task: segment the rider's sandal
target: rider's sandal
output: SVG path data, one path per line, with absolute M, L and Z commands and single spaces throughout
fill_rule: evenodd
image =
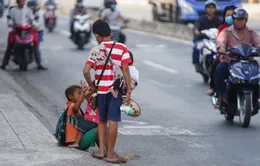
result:
M 223 101 L 222 99 L 218 99 L 216 104 L 215 105 L 215 109 L 219 109 L 222 105 Z
M 215 95 L 214 94 L 214 90 L 212 89 L 208 89 L 210 90 L 206 91 L 206 95 L 211 96 Z

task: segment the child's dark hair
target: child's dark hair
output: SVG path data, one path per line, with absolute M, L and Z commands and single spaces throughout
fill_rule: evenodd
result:
M 98 21 L 94 22 L 93 27 L 93 33 L 96 34 L 97 34 L 101 37 L 106 37 L 110 36 L 111 32 L 111 30 L 107 22 L 106 22 L 102 20 L 96 20 Z
M 134 60 L 133 55 L 131 51 L 128 51 L 130 58 L 132 62 L 130 63 L 129 64 L 129 65 L 133 65 Z
M 72 85 L 68 87 L 65 91 L 65 95 L 68 101 L 70 101 L 70 100 L 69 96 L 72 95 L 74 94 L 72 93 L 74 93 L 76 89 L 80 89 L 82 88 L 78 85 Z

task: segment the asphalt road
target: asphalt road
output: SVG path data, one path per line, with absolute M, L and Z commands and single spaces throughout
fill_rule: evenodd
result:
M 246 129 L 240 127 L 238 123 L 238 118 L 232 123 L 225 122 L 224 118 L 218 111 L 213 109 L 209 98 L 203 94 L 209 86 L 202 83 L 202 78 L 194 72 L 191 62 L 191 46 L 180 43 L 175 40 L 157 37 L 151 34 L 145 34 L 128 30 L 124 30 L 128 37 L 127 46 L 133 52 L 135 59 L 135 64 L 140 73 L 140 85 L 133 93 L 133 99 L 137 101 L 142 108 L 142 115 L 138 118 L 122 117 L 123 121 L 120 125 L 120 133 L 117 144 L 116 149 L 123 154 L 136 154 L 142 157 L 138 160 L 134 160 L 130 162 L 131 165 L 150 166 L 167 165 L 183 166 L 259 166 L 260 160 L 259 148 L 260 134 L 260 119 L 259 115 L 252 118 L 252 123 L 250 127 Z M 33 64 L 29 71 L 25 73 L 18 72 L 16 68 L 11 65 L 7 70 L 23 88 L 47 109 L 47 112 L 38 112 L 40 116 L 46 120 L 52 126 L 49 131 L 53 132 L 59 112 L 63 107 L 66 101 L 64 95 L 65 88 L 72 84 L 76 84 L 83 79 L 82 70 L 87 59 L 89 50 L 96 43 L 93 41 L 89 44 L 84 51 L 77 51 L 75 45 L 67 38 L 68 23 L 68 19 L 59 17 L 58 26 L 54 33 L 46 33 L 42 45 L 44 64 L 50 69 L 46 71 L 37 71 Z M 7 30 L 4 19 L 0 25 L 1 35 L 1 52 L 3 52 L 5 41 L 6 43 Z

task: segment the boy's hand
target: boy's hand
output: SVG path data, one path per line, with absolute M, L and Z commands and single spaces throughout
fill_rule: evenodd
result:
M 126 97 L 125 103 L 128 105 L 130 104 L 131 100 L 131 92 L 127 92 Z
M 87 84 L 86 86 L 86 82 L 81 80 L 80 82 L 81 88 L 84 93 L 85 95 L 85 93 L 88 89 Z

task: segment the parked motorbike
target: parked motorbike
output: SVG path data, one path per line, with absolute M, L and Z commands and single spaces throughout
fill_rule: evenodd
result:
M 215 28 L 213 28 L 206 30 L 202 30 L 200 35 L 199 38 L 201 41 L 202 42 L 198 43 L 197 47 L 200 52 L 200 63 L 198 72 L 202 75 L 204 82 L 206 83 L 209 81 L 211 68 L 212 67 L 212 63 L 217 53 L 216 48 L 216 43 L 217 31 L 219 31 Z
M 226 121 L 232 121 L 234 118 L 234 116 L 239 116 L 240 123 L 243 127 L 247 127 L 250 125 L 251 117 L 258 113 L 258 91 L 259 85 L 258 85 L 260 77 L 259 68 L 259 64 L 255 61 L 250 58 L 260 55 L 260 49 L 258 49 L 246 44 L 241 44 L 241 45 L 229 49 L 226 55 L 236 57 L 238 59 L 228 64 L 229 72 L 229 76 L 226 82 L 226 92 L 224 97 L 224 101 L 223 105 L 219 110 L 224 114 Z M 214 106 L 217 102 L 217 96 L 215 95 L 211 99 Z
M 56 26 L 56 18 L 55 11 L 56 7 L 52 5 L 48 5 L 50 6 L 47 6 L 47 10 L 45 14 L 45 26 L 48 30 L 50 32 L 54 31 L 53 30 Z
M 73 42 L 77 45 L 79 49 L 83 49 L 84 47 L 89 41 L 91 37 L 91 25 L 89 19 L 89 15 L 75 15 L 74 20 L 75 18 L 74 27 L 74 36 L 72 38 Z
M 34 48 L 33 41 L 34 38 L 31 32 L 31 26 L 14 25 L 14 29 L 16 33 L 16 37 L 15 35 L 16 41 L 14 46 L 14 50 L 13 54 L 14 58 L 14 62 L 18 65 L 19 65 L 19 69 L 22 71 L 26 71 L 29 64 L 33 62 L 33 46 Z

